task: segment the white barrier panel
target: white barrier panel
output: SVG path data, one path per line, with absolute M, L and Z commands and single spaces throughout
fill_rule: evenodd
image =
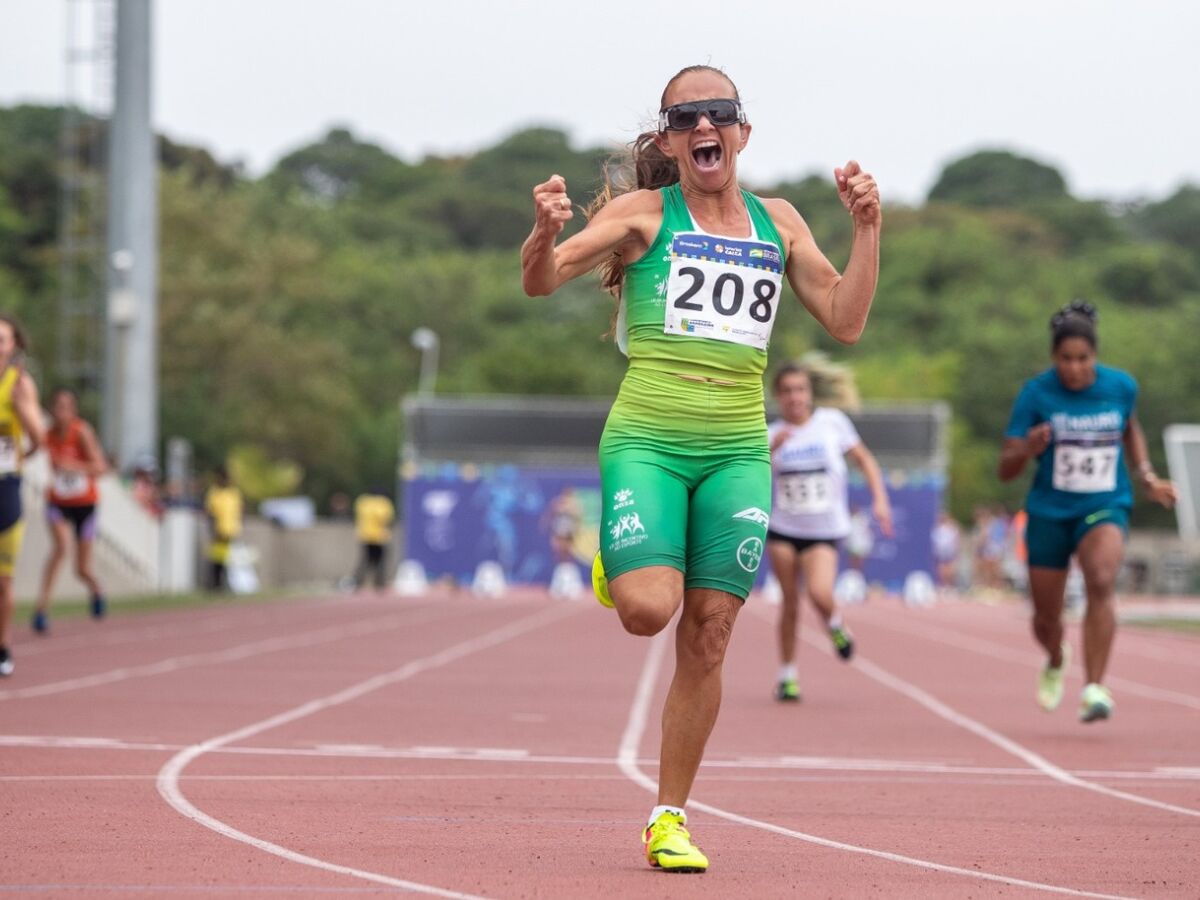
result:
M 580 599 L 584 591 L 583 581 L 577 565 L 569 562 L 560 562 L 553 571 L 549 590 L 551 595 L 560 599 Z
M 834 592 L 836 600 L 841 604 L 850 605 L 862 604 L 866 600 L 868 587 L 864 576 L 856 570 L 848 569 L 840 574 L 835 583 Z
M 250 594 L 259 591 L 259 580 L 255 567 L 258 557 L 257 551 L 240 542 L 235 542 L 229 547 L 226 565 L 226 575 L 228 586 L 233 593 L 242 594 Z
M 503 594 L 507 588 L 506 578 L 503 569 L 497 561 L 485 561 L 478 564 L 472 585 L 472 591 L 477 595 L 493 597 L 497 597 Z
M 420 562 L 413 560 L 404 560 L 399 564 L 393 583 L 394 590 L 399 596 L 406 597 L 418 596 L 424 594 L 428 589 L 428 582 L 424 568 Z
M 905 580 L 903 588 L 903 594 L 905 605 L 920 607 L 932 605 L 936 601 L 937 589 L 932 579 L 926 572 L 918 570 L 909 573 Z

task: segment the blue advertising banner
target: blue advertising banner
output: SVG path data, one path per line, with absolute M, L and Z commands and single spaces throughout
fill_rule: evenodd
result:
M 405 557 L 420 562 L 430 580 L 447 577 L 469 584 L 480 562 L 498 561 L 510 583 L 548 584 L 555 566 L 562 561 L 578 564 L 584 583 L 590 583 L 590 570 L 597 547 L 600 512 L 599 473 L 594 469 L 553 469 L 503 465 L 483 467 L 468 465 L 426 465 L 404 483 Z
M 427 463 L 409 475 L 404 492 L 405 558 L 420 562 L 430 580 L 447 577 L 469 584 L 480 562 L 497 561 L 510 584 L 548 584 L 556 564 L 569 561 L 578 566 L 585 585 L 590 579 L 590 567 L 597 548 L 601 509 L 599 474 L 595 469 L 545 468 L 508 465 L 484 466 Z M 850 483 L 850 504 L 870 538 L 861 542 L 867 552 L 856 559 L 850 551 L 862 549 L 854 539 L 841 542 L 841 568 L 858 567 L 867 580 L 897 591 L 912 571 L 935 572 L 930 536 L 942 501 L 943 479 L 936 474 L 885 472 L 893 508 L 895 536 L 886 539 L 870 517 L 870 494 L 862 481 Z M 767 572 L 765 564 L 759 574 L 760 585 Z

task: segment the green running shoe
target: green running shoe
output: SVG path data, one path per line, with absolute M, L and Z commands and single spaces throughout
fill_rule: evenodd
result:
M 797 681 L 793 679 L 787 679 L 779 682 L 775 693 L 776 699 L 782 702 L 799 702 L 801 699 L 801 693 Z
M 1080 722 L 1088 723 L 1093 721 L 1106 720 L 1111 717 L 1115 705 L 1110 690 L 1098 683 L 1088 683 L 1082 691 L 1079 713 Z
M 855 644 L 853 638 L 848 629 L 843 626 L 834 628 L 830 628 L 829 633 L 832 644 L 839 657 L 844 661 L 849 661 L 853 656 Z
M 1048 712 L 1054 711 L 1059 705 L 1063 696 L 1065 672 L 1070 658 L 1070 645 L 1064 642 L 1061 647 L 1062 661 L 1060 666 L 1056 668 L 1047 664 L 1039 675 L 1037 691 L 1037 700 L 1042 709 Z

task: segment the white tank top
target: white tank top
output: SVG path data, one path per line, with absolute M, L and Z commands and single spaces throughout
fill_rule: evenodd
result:
M 769 439 L 772 445 L 781 432 L 787 431 L 786 439 L 772 455 L 772 511 L 769 529 L 780 534 L 801 539 L 843 539 L 850 532 L 850 519 L 847 500 L 847 468 L 845 453 L 862 442 L 853 424 L 842 411 L 830 408 L 816 408 L 806 424 L 797 426 L 778 419 L 769 426 Z

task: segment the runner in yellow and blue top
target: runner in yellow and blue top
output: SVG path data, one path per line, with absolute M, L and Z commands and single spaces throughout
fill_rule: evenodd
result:
M 1083 633 L 1085 684 L 1078 714 L 1083 722 L 1106 719 L 1113 713 L 1113 698 L 1103 682 L 1116 629 L 1114 586 L 1122 562 L 1133 494 L 1126 466 L 1136 474 L 1149 498 L 1169 508 L 1177 500 L 1174 485 L 1154 475 L 1145 438 L 1134 411 L 1139 387 L 1129 373 L 1097 363 L 1096 309 L 1090 304 L 1078 300 L 1059 311 L 1051 320 L 1053 367 L 1026 382 L 1016 400 L 1005 435 L 998 474 L 1005 481 L 1017 477 L 1030 459 L 1038 464 L 1026 502 L 1028 520 L 1025 533 L 1032 600 L 1034 635 L 1049 656 L 1038 682 L 1038 703 L 1049 712 L 1060 704 L 1069 647 L 1064 641 L 1062 616 L 1069 561 L 1075 554 L 1083 574 L 1087 596 Z
M 643 637 L 660 633 L 682 606 L 675 642 L 676 669 L 664 706 L 658 799 L 642 837 L 650 865 L 685 872 L 705 871 L 709 862 L 688 836 L 684 808 L 720 705 L 722 664 L 731 630 L 763 556 L 772 495 L 761 376 L 785 278 L 805 307 L 834 338 L 851 344 L 862 335 L 877 281 L 881 209 L 875 180 L 854 161 L 834 171 L 838 193 L 854 221 L 851 257 L 842 276 L 821 253 L 800 214 L 784 200 L 761 199 L 739 188 L 736 163 L 752 132 L 735 87 L 726 74 L 709 66 L 691 66 L 671 77 L 661 98 L 658 128 L 637 137 L 631 151 L 636 188 L 615 196 L 611 184 L 592 204 L 585 229 L 556 247 L 557 237 L 573 213 L 564 180 L 557 174 L 533 190 L 537 223 L 522 249 L 523 283 L 529 296 L 548 296 L 564 283 L 600 267 L 603 285 L 619 298 L 615 336 L 631 362 L 600 442 L 603 497 L 602 543 L 595 570 L 598 598 L 616 610 L 626 631 Z
M 21 493 L 21 472 L 23 463 L 44 441 L 44 431 L 35 381 L 23 368 L 22 358 L 27 348 L 24 332 L 15 319 L 0 314 L 0 676 L 10 676 L 14 670 L 9 635 L 14 608 L 13 575 L 23 536 Z

